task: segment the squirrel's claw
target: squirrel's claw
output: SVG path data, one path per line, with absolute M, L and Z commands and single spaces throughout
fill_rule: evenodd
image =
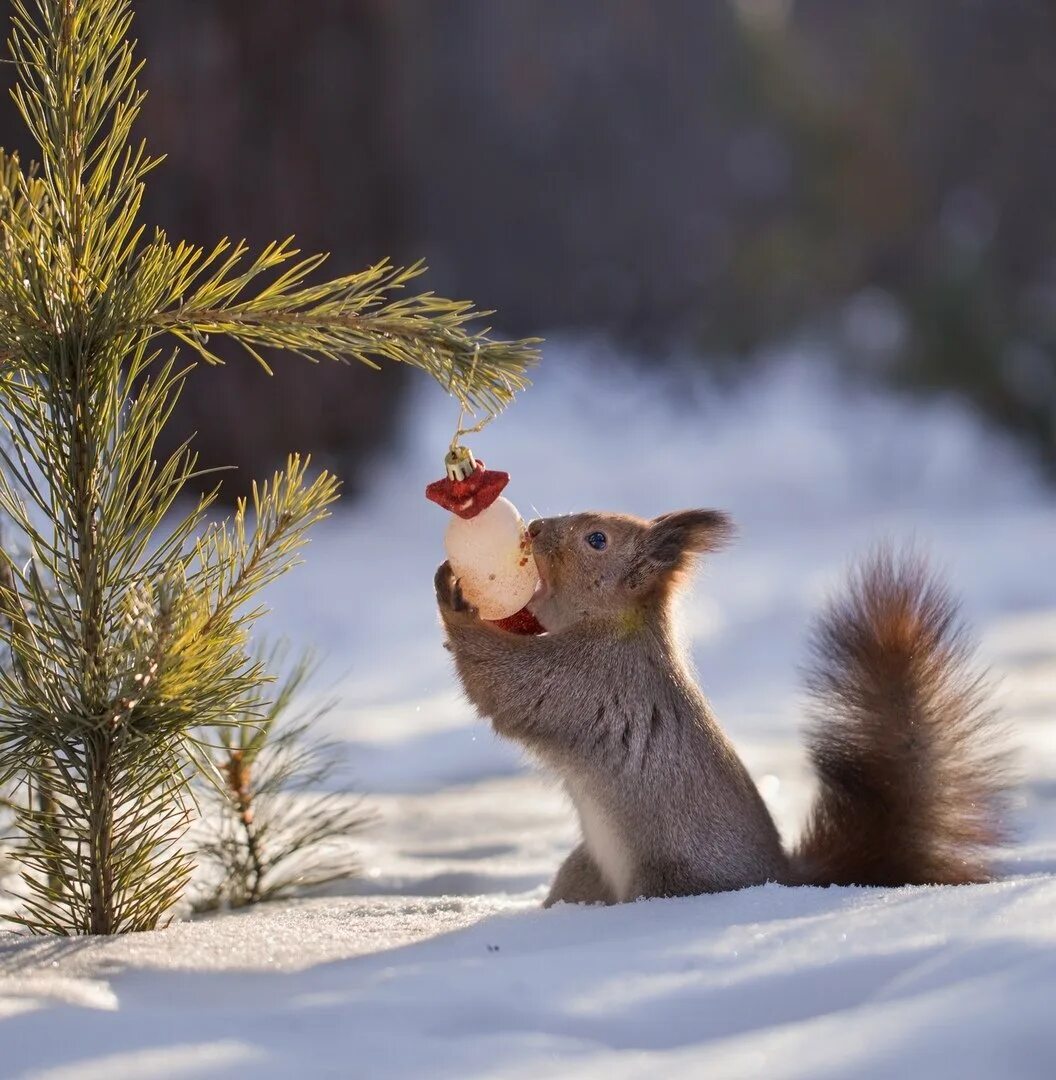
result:
M 442 611 L 457 613 L 473 616 L 477 614 L 477 609 L 466 601 L 462 592 L 460 580 L 456 578 L 449 562 L 444 562 L 437 570 L 434 580 L 437 602 Z
M 434 584 L 437 602 L 441 608 L 449 608 L 451 604 L 455 580 L 454 574 L 449 562 L 445 561 L 438 567 L 434 579 Z
M 477 609 L 464 598 L 460 579 L 455 579 L 454 584 L 451 602 L 451 606 L 452 610 L 474 617 L 477 615 Z

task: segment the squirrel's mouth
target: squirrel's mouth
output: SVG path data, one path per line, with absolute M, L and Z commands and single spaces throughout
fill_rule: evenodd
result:
M 550 584 L 547 575 L 547 567 L 538 554 L 533 552 L 533 555 L 539 577 L 539 583 L 533 596 L 531 602 L 535 602 L 549 595 L 550 589 Z

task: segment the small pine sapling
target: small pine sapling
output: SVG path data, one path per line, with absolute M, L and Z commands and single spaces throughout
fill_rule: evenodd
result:
M 380 263 L 364 271 L 315 283 L 322 256 L 299 257 L 291 241 L 269 244 L 256 256 L 224 239 L 208 249 L 177 242 L 138 223 L 146 176 L 158 163 L 131 134 L 143 99 L 132 42 L 130 0 L 13 0 L 13 98 L 40 151 L 39 169 L 0 153 L 0 470 L 0 512 L 12 528 L 11 548 L 0 552 L 0 641 L 10 661 L 0 667 L 0 789 L 16 783 L 17 852 L 25 898 L 16 920 L 34 933 L 111 934 L 163 926 L 184 890 L 193 862 L 181 842 L 193 813 L 187 790 L 198 753 L 197 731 L 254 709 L 264 671 L 245 646 L 259 591 L 295 562 L 311 528 L 328 514 L 339 484 L 296 456 L 226 522 L 209 521 L 215 491 L 181 516 L 177 512 L 201 474 L 190 443 L 161 455 L 158 440 L 194 367 L 160 345 L 173 340 L 208 364 L 218 362 L 208 343 L 217 334 L 236 341 L 266 369 L 262 349 L 280 350 L 313 360 L 406 362 L 436 377 L 467 408 L 498 412 L 525 383 L 525 368 L 536 357 L 532 342 L 499 342 L 466 326 L 478 314 L 469 304 L 400 292 L 422 270 Z
M 337 704 L 332 698 L 315 704 L 302 698 L 316 668 L 307 654 L 290 666 L 268 699 L 268 686 L 261 684 L 244 710 L 204 736 L 214 742 L 215 780 L 199 782 L 198 800 L 202 808 L 201 837 L 197 846 L 202 877 L 191 903 L 196 911 L 243 907 L 351 877 L 358 868 L 348 842 L 351 834 L 371 818 L 358 797 L 334 787 L 339 759 L 334 742 L 318 736 L 318 724 Z M 269 670 L 282 653 L 275 652 L 267 665 Z

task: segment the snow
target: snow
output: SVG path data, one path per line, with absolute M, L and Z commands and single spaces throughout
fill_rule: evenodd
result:
M 0 1075 L 44 1078 L 364 1076 L 390 1078 L 707 1076 L 722 1077 L 1051 1076 L 1056 1053 L 1052 1008 L 1056 987 L 1056 503 L 1016 448 L 951 401 L 923 404 L 846 386 L 808 357 L 786 357 L 736 389 L 721 389 L 681 369 L 648 380 L 596 343 L 551 343 L 535 390 L 470 445 L 490 463 L 513 472 L 509 495 L 527 516 L 596 507 L 650 514 L 682 506 L 721 506 L 741 524 L 739 545 L 708 562 L 683 610 L 683 626 L 704 685 L 787 837 L 793 836 L 810 800 L 810 780 L 797 741 L 800 710 L 796 678 L 807 622 L 852 556 L 880 538 L 911 538 L 942 566 L 965 602 L 1021 758 L 1016 842 L 1001 856 L 1002 881 L 980 888 L 891 890 L 757 888 L 734 894 L 599 908 L 538 908 L 550 877 L 575 839 L 574 814 L 556 785 L 476 720 L 456 690 L 430 594 L 445 521 L 420 492 L 436 476 L 455 418 L 448 400 L 423 384 L 403 447 L 378 463 L 369 494 L 319 531 L 304 566 L 273 588 L 270 629 L 327 652 L 322 694 L 336 689 L 343 703 L 325 722 L 345 751 L 346 777 L 366 790 L 378 822 L 353 840 L 364 874 L 323 895 L 175 924 L 166 930 L 127 938 L 65 942 L 0 934 Z

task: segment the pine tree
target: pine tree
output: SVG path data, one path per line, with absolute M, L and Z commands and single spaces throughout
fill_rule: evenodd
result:
M 0 508 L 12 524 L 0 562 L 0 635 L 12 662 L 0 669 L 0 788 L 16 780 L 25 903 L 19 919 L 37 933 L 112 933 L 157 927 L 183 890 L 192 862 L 178 845 L 191 813 L 186 790 L 198 756 L 194 732 L 258 707 L 263 670 L 245 648 L 258 590 L 287 568 L 337 496 L 337 481 L 295 456 L 222 524 L 209 519 L 210 495 L 172 524 L 174 504 L 198 473 L 190 444 L 159 461 L 156 442 L 193 368 L 162 344 L 168 335 L 211 364 L 210 336 L 231 337 L 266 369 L 261 349 L 277 349 L 314 359 L 406 362 L 433 375 L 468 408 L 499 411 L 522 385 L 534 343 L 497 341 L 466 326 L 476 314 L 468 304 L 399 293 L 422 267 L 393 268 L 387 262 L 333 281 L 312 283 L 323 256 L 300 258 L 291 241 L 271 244 L 256 256 L 224 239 L 209 251 L 147 232 L 137 221 L 145 175 L 159 162 L 130 137 L 140 104 L 129 0 L 15 0 L 11 50 L 17 74 L 14 99 L 40 150 L 40 166 L 23 168 L 13 155 L 0 160 L 0 406 L 8 439 L 1 447 Z

